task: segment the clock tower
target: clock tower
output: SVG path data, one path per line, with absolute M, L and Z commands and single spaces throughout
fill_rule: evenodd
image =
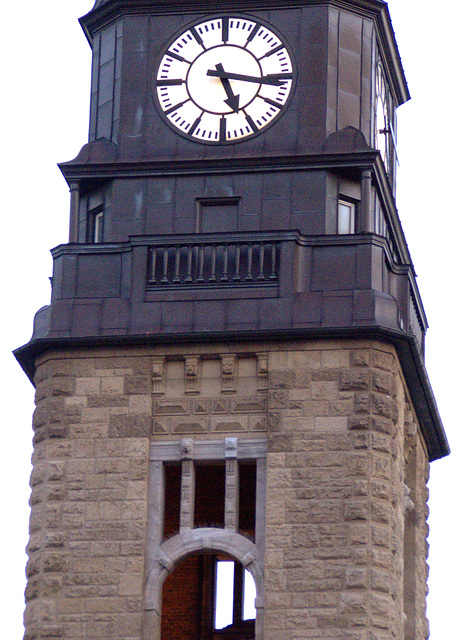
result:
M 381 0 L 198 0 L 98 0 L 80 21 L 93 53 L 89 139 L 75 159 L 59 165 L 71 192 L 69 243 L 53 248 L 52 300 L 36 314 L 32 339 L 14 353 L 37 390 L 36 401 L 25 639 L 111 640 L 287 640 L 291 639 L 426 640 L 428 633 L 425 609 L 427 566 L 427 483 L 429 462 L 450 453 L 424 364 L 426 318 L 396 207 L 396 109 L 410 98 L 386 3 Z

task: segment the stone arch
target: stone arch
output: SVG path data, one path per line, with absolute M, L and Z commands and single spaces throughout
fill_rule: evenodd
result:
M 144 640 L 159 640 L 160 634 L 161 607 L 163 586 L 167 577 L 181 561 L 193 554 L 201 552 L 214 551 L 225 553 L 235 559 L 251 572 L 256 588 L 256 629 L 255 636 L 256 640 L 262 640 L 263 616 L 264 582 L 263 569 L 258 560 L 256 546 L 251 540 L 233 531 L 215 528 L 199 528 L 189 530 L 172 537 L 160 545 L 157 556 L 152 562 L 148 572 L 146 588 L 145 609 L 145 631 Z

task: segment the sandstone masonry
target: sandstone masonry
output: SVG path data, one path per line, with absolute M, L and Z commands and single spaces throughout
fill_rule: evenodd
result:
M 262 573 L 263 595 L 256 637 L 260 640 L 423 640 L 429 636 L 425 614 L 428 459 L 394 348 L 378 341 L 325 341 L 175 346 L 147 349 L 96 349 L 50 352 L 38 358 L 36 378 L 35 446 L 33 462 L 25 640 L 65 639 L 106 640 L 159 640 L 159 626 L 148 603 L 155 587 L 152 578 L 163 542 L 150 539 L 152 512 L 159 487 L 149 478 L 157 448 L 179 446 L 186 438 L 195 445 L 222 447 L 226 438 L 235 438 L 239 453 L 253 442 L 265 443 L 265 505 L 257 513 L 261 541 L 246 549 L 253 557 L 255 577 Z M 229 550 L 241 544 L 231 533 Z M 162 565 L 161 580 L 172 570 Z

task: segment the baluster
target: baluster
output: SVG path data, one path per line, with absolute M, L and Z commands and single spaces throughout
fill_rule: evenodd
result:
M 241 247 L 238 243 L 234 246 L 236 247 L 235 258 L 235 274 L 233 278 L 234 281 L 239 281 L 240 279 L 240 251 Z
M 259 271 L 258 280 L 263 280 L 265 279 L 264 270 L 264 263 L 265 249 L 265 245 L 264 243 L 260 243 L 259 248 Z
M 270 279 L 275 279 L 277 278 L 276 271 L 276 244 L 272 242 L 271 247 L 271 272 L 269 278 Z
M 229 252 L 228 254 L 229 249 L 228 245 L 224 245 L 223 248 L 223 273 L 221 277 L 221 281 L 228 281 L 228 264 Z
M 203 273 L 204 267 L 204 247 L 202 244 L 199 248 L 199 267 L 197 281 L 200 282 L 204 282 L 204 277 Z
M 177 246 L 175 249 L 175 272 L 173 280 L 174 284 L 180 282 L 179 272 L 180 268 L 180 255 L 181 247 Z
M 253 246 L 253 245 L 248 243 L 247 248 L 247 271 L 246 280 L 253 280 L 252 269 Z
M 186 283 L 192 282 L 192 266 L 193 248 L 190 246 L 188 246 L 187 251 L 187 272 L 185 280 Z
M 163 276 L 161 280 L 161 283 L 167 283 L 168 281 L 167 273 L 168 271 L 168 263 L 169 249 L 167 248 L 163 248 Z
M 156 281 L 156 248 L 151 248 L 151 266 L 150 281 L 151 281 L 155 283 Z
M 209 278 L 210 283 L 211 282 L 215 282 L 216 280 L 216 265 L 217 253 L 217 249 L 216 245 L 212 245 L 211 250 L 211 274 Z
M 194 279 L 191 276 L 191 267 L 193 259 L 193 251 L 191 247 L 187 245 L 186 264 L 186 269 L 185 284 L 186 282 L 190 282 Z

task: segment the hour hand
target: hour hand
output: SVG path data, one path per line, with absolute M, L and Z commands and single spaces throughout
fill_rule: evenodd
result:
M 220 63 L 216 65 L 216 72 L 212 74 L 208 70 L 208 75 L 213 75 L 220 78 L 223 87 L 226 93 L 227 99 L 223 101 L 235 112 L 239 112 L 239 101 L 240 97 L 239 95 L 235 95 L 231 86 L 230 81 L 225 72 L 222 64 Z

